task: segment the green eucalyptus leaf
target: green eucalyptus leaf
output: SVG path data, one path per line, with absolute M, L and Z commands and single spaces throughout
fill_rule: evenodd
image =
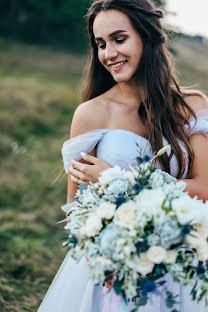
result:
M 70 193 L 70 197 L 76 202 L 81 203 L 78 199 L 71 194 Z
M 86 184 L 82 183 L 80 183 L 80 194 L 82 194 L 84 190 L 86 190 L 88 186 Z
M 115 280 L 115 283 L 114 281 L 113 287 L 117 295 L 120 295 L 122 293 L 122 289 L 123 281 Z

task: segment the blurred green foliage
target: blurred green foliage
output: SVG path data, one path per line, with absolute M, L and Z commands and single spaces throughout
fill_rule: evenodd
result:
M 1 55 L 0 60 L 0 143 L 1 160 L 0 165 L 1 174 L 0 185 L 0 224 L 0 311 L 7 312 L 37 311 L 38 306 L 46 291 L 66 252 L 61 244 L 65 236 L 62 226 L 55 223 L 65 217 L 59 207 L 66 202 L 66 178 L 65 174 L 54 186 L 53 181 L 60 172 L 63 166 L 60 150 L 64 141 L 68 139 L 71 120 L 74 110 L 78 104 L 79 82 L 80 75 L 85 59 L 72 55 L 30 45 L 24 45 L 11 41 L 0 40 Z
M 62 225 L 56 225 L 57 221 L 61 220 L 64 216 L 59 207 L 66 201 L 66 176 L 64 175 L 53 185 L 54 180 L 61 170 L 63 165 L 60 151 L 64 141 L 68 139 L 71 120 L 74 111 L 79 102 L 80 77 L 85 63 L 85 56 L 81 56 L 48 47 L 42 47 L 32 44 L 21 44 L 12 40 L 0 39 L 0 54 L 0 152 L 1 156 L 0 169 L 1 174 L 0 185 L 0 291 L 0 311 L 9 312 L 37 311 L 39 305 L 66 253 L 61 244 L 65 236 Z M 0 0 L 0 33 L 14 38 L 18 38 L 28 42 L 35 42 L 53 45 L 62 45 L 72 50 L 84 51 L 86 47 L 85 25 L 83 19 L 91 0 Z M 206 92 L 208 84 L 207 46 L 203 42 L 202 38 L 192 38 L 181 35 L 170 47 L 175 53 L 175 60 L 183 85 L 191 85 Z M 158 0 L 157 5 L 165 5 L 164 1 Z
M 87 43 L 86 27 L 84 17 L 92 1 L 90 0 L 12 0 L 0 0 L 0 34 L 29 42 L 41 43 L 64 47 L 68 49 L 82 52 L 86 51 Z M 165 3 L 165 0 L 154 0 L 158 6 L 164 7 Z
M 53 181 L 62 169 L 61 147 L 64 141 L 68 139 L 71 120 L 73 113 L 79 102 L 80 77 L 86 60 L 85 56 L 80 56 L 34 45 L 22 44 L 12 41 L 0 40 L 1 55 L 0 60 L 0 143 L 0 152 L 1 156 L 0 169 L 1 174 L 0 185 L 0 297 L 0 311 L 7 312 L 36 312 L 41 301 L 65 255 L 67 251 L 60 245 L 65 236 L 62 224 L 58 225 L 55 223 L 65 217 L 59 207 L 66 202 L 66 174 L 53 185 Z M 208 83 L 207 45 L 195 38 L 186 37 L 182 36 L 170 44 L 175 53 L 174 61 L 180 73 L 182 84 L 186 86 L 191 85 L 196 89 L 201 89 L 206 92 Z

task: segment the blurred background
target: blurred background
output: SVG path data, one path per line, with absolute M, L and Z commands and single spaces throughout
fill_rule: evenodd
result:
M 66 202 L 66 176 L 64 175 L 53 186 L 52 183 L 62 168 L 61 148 L 64 141 L 68 139 L 73 112 L 80 102 L 79 93 L 81 82 L 81 75 L 85 62 L 88 48 L 84 16 L 91 0 L 0 0 L 0 7 L 0 172 L 0 253 L 0 311 L 9 312 L 36 311 L 41 301 L 65 255 L 66 251 L 62 246 L 65 234 L 62 226 L 55 223 L 64 218 L 64 214 L 60 211 L 60 206 Z M 159 0 L 155 3 L 164 9 L 168 15 L 163 22 L 170 39 L 169 48 L 172 53 L 179 74 L 181 85 L 201 90 L 207 94 L 208 86 L 208 44 L 207 13 L 208 5 L 207 0 Z

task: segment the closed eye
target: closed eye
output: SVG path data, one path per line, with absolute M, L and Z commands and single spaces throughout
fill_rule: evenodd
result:
M 105 43 L 99 42 L 101 43 L 97 43 L 98 48 L 103 49 L 105 49 L 106 45 L 106 43 Z
M 121 44 L 127 39 L 125 38 L 116 38 L 115 41 L 117 44 Z
M 114 42 L 117 44 L 121 44 L 128 38 L 126 37 L 118 37 L 114 39 Z M 97 44 L 98 48 L 103 49 L 107 48 L 106 47 L 106 43 L 103 41 L 99 41 L 101 42 L 97 42 Z

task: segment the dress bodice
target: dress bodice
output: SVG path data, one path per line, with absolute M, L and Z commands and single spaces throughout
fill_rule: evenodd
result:
M 101 285 L 95 285 L 90 278 L 88 265 L 85 256 L 78 264 L 68 253 L 65 259 L 51 285 L 38 311 L 39 312 L 66 312 L 70 311 L 83 312 L 100 312 L 106 311 L 110 312 L 132 311 L 131 305 L 124 304 L 120 297 L 110 292 L 105 292 L 106 288 Z M 65 170 L 68 173 L 71 160 L 75 159 L 79 161 L 81 158 L 80 152 L 89 153 L 96 145 L 96 155 L 112 166 L 116 165 L 128 169 L 129 164 L 134 165 L 137 156 L 146 154 L 152 157 L 152 149 L 150 143 L 144 138 L 130 131 L 119 129 L 97 129 L 75 137 L 65 142 L 62 149 L 63 158 Z M 203 312 L 207 312 L 207 308 L 196 302 L 193 302 L 190 294 L 190 289 L 174 282 L 170 274 L 165 278 L 167 290 L 174 294 L 178 301 L 177 310 L 181 312 L 187 311 L 192 312 L 198 311 Z M 189 121 L 190 127 L 185 128 L 186 131 L 190 131 L 190 135 L 202 133 L 208 136 L 208 110 L 201 110 L 196 114 L 197 120 L 192 117 Z M 143 312 L 167 312 L 165 291 L 152 296 L 148 304 L 140 310 Z M 178 168 L 176 157 L 174 155 L 170 162 L 171 175 L 175 176 Z M 184 151 L 187 160 L 186 164 L 188 168 L 188 156 L 183 144 L 179 142 Z M 168 144 L 164 137 L 163 141 L 164 145 Z M 187 175 L 185 171 L 184 177 Z
M 96 156 L 102 159 L 111 166 L 118 165 L 122 168 L 129 170 L 129 164 L 136 166 L 136 157 L 146 155 L 153 156 L 153 154 L 150 142 L 145 138 L 130 131 L 119 129 L 96 129 L 73 138 L 65 142 L 62 149 L 63 160 L 66 173 L 68 173 L 71 159 L 75 159 L 79 161 L 81 159 L 80 152 L 89 153 L 96 145 Z M 189 119 L 190 129 L 186 124 L 185 129 L 187 131 L 191 131 L 191 135 L 199 133 L 208 134 L 208 110 L 202 110 L 196 113 L 197 120 L 193 118 Z M 170 162 L 170 172 L 172 176 L 177 176 L 178 166 L 177 161 L 174 154 Z M 188 161 L 188 157 L 187 152 L 183 144 L 179 140 L 179 143 L 186 157 L 186 169 L 183 176 L 184 179 L 187 175 Z M 163 144 L 164 146 L 168 144 L 167 140 L 163 137 Z M 171 153 L 170 149 L 167 153 Z M 157 164 L 158 168 L 159 164 Z

